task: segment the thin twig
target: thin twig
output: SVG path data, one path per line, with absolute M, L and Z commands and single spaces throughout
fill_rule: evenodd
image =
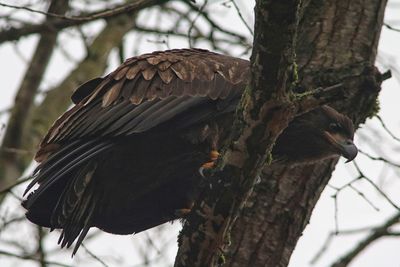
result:
M 46 234 L 45 233 L 42 228 L 43 227 L 37 226 L 37 234 L 38 232 L 37 241 L 37 249 L 36 253 L 39 257 L 40 266 L 42 267 L 46 267 L 47 266 L 46 259 L 47 251 L 44 249 L 43 244 L 43 240 Z
M 193 46 L 191 35 L 194 25 L 197 20 L 203 12 L 205 8 L 208 3 L 208 0 L 205 0 L 203 4 L 197 11 L 197 13 L 194 19 L 192 20 L 188 30 L 188 37 L 189 47 L 193 47 L 192 44 Z
M 25 214 L 24 216 L 22 216 L 11 218 L 7 218 L 7 220 L 2 216 L 2 218 L 0 218 L 0 235 L 2 231 L 3 233 L 4 231 L 8 226 L 14 224 L 12 223 L 20 222 L 26 220 Z M 11 217 L 5 215 L 4 217 Z M 1 241 L 4 242 L 4 240 Z
M 200 12 L 201 16 L 210 24 L 210 27 L 219 31 L 222 33 L 230 35 L 235 36 L 241 40 L 245 41 L 247 40 L 246 36 L 227 30 L 223 28 L 219 25 L 212 19 L 211 18 L 207 12 Z M 200 11 L 199 7 L 198 7 L 189 1 L 185 1 L 185 5 L 186 4 L 193 10 L 198 12 Z
M 138 25 L 136 26 L 135 27 L 135 31 L 147 33 L 157 34 L 162 35 L 178 37 L 183 38 L 188 38 L 187 33 L 179 32 L 175 30 L 166 30 L 158 28 L 149 28 L 144 26 Z M 195 35 L 191 35 L 192 40 L 193 39 L 200 40 L 207 40 L 211 42 L 218 43 L 226 43 L 234 45 L 243 45 L 248 48 L 249 44 L 240 43 L 231 39 L 225 38 L 219 38 L 213 37 L 213 39 L 211 40 L 201 32 L 197 32 L 197 34 Z
M 240 19 L 246 27 L 252 36 L 254 35 L 254 33 L 250 26 L 248 24 L 245 20 L 237 4 L 236 4 L 235 0 L 230 0 L 230 1 L 234 6 Z
M 379 156 L 380 157 L 376 157 L 369 154 L 359 149 L 358 152 L 366 156 L 370 159 L 376 161 L 381 161 L 388 164 L 398 168 L 400 168 L 400 164 L 399 164 L 392 162 L 389 160 Z
M 334 199 L 334 215 L 335 229 L 335 233 L 338 233 L 339 231 L 338 213 L 338 198 L 336 193 L 333 197 Z
M 373 186 L 378 193 L 382 196 L 395 208 L 400 211 L 400 207 L 391 200 L 376 184 L 368 177 L 362 172 L 360 168 L 356 162 L 357 161 L 353 161 L 353 164 L 359 173 L 361 177 Z
M 106 267 L 110 266 L 108 265 L 96 255 L 92 252 L 83 244 L 81 244 L 81 245 L 84 249 L 93 259 L 97 261 L 102 265 L 105 267 Z
M 397 32 L 400 32 L 400 29 L 394 27 L 386 23 L 382 24 L 389 29 Z
M 34 153 L 34 151 L 23 149 L 8 147 L 1 147 L 0 150 L 5 152 L 10 153 L 22 155 L 30 155 L 28 154 L 33 155 Z
M 363 233 L 369 231 L 369 232 L 374 231 L 377 229 L 381 228 L 381 226 L 375 226 L 373 227 L 366 227 L 353 229 L 341 230 L 341 231 L 337 233 L 333 231 L 329 233 L 325 240 L 325 241 L 320 249 L 311 260 L 310 262 L 313 266 L 314 265 L 318 262 L 323 255 L 329 249 L 330 245 L 335 237 L 337 236 L 350 235 Z M 388 235 L 392 235 L 395 236 L 399 233 L 393 232 L 389 232 L 388 230 Z M 387 220 L 390 221 L 391 219 Z
M 356 192 L 357 192 L 357 194 L 365 200 L 374 210 L 379 211 L 380 211 L 380 209 L 372 203 L 372 201 L 367 198 L 364 193 L 363 193 L 358 189 L 352 185 L 349 185 L 349 189 L 350 188 Z
M 65 16 L 69 19 L 64 19 L 52 20 L 44 22 L 40 24 L 32 24 L 26 25 L 22 27 L 14 27 L 4 30 L 0 34 L 0 43 L 2 42 L 16 40 L 23 36 L 26 36 L 31 34 L 40 33 L 51 31 L 59 31 L 63 29 L 68 27 L 81 25 L 87 22 L 92 21 L 98 19 L 106 19 L 123 14 L 128 13 L 132 13 L 154 5 L 159 4 L 166 2 L 166 0 L 137 0 L 132 3 L 115 6 L 114 9 L 107 8 L 101 11 L 94 12 L 71 17 Z
M 30 175 L 29 177 L 21 178 L 19 179 L 14 183 L 10 185 L 0 189 L 0 195 L 2 195 L 2 194 L 10 192 L 12 189 L 20 184 L 21 184 L 33 178 Z
M 375 241 L 384 236 L 398 236 L 393 234 L 389 230 L 390 227 L 398 223 L 400 219 L 400 212 L 397 213 L 386 221 L 385 221 L 383 225 L 371 229 L 371 233 L 354 247 L 353 249 L 348 252 L 331 265 L 331 267 L 342 267 L 346 266 L 361 252 L 365 250 L 365 248 Z
M 379 115 L 374 116 L 379 120 L 381 124 L 384 129 L 391 137 L 397 141 L 400 141 L 400 138 L 396 136 L 388 129 L 386 125 L 382 119 Z
M 12 257 L 24 260 L 29 260 L 33 261 L 40 262 L 40 259 L 37 258 L 36 255 L 20 255 L 15 253 L 2 250 L 0 250 L 0 255 L 9 256 L 7 257 Z M 45 264 L 49 266 L 53 266 L 68 267 L 72 267 L 69 265 L 53 261 L 44 261 Z
M 19 6 L 2 3 L 0 3 L 0 6 L 16 9 L 26 10 L 27 11 L 44 15 L 50 17 L 66 20 L 84 22 L 90 21 L 102 18 L 106 18 L 117 15 L 130 12 L 145 4 L 148 4 L 154 1 L 148 0 L 137 0 L 132 3 L 125 4 L 112 7 L 109 7 L 104 10 L 98 11 L 92 14 L 84 16 L 71 16 L 58 14 L 34 9 L 24 6 Z

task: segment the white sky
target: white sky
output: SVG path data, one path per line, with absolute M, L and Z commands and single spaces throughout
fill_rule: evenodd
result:
M 335 227 L 333 194 L 334 190 L 328 187 L 324 192 L 313 213 L 311 220 L 298 244 L 290 263 L 290 267 L 326 266 L 357 244 L 366 234 L 351 235 L 336 237 L 322 258 L 314 265 L 310 265 L 310 260 L 322 246 L 327 236 Z M 339 207 L 338 221 L 340 230 L 353 229 L 378 225 L 396 212 L 367 182 L 361 181 L 354 185 L 381 210 L 377 212 L 362 198 L 352 190 L 346 189 L 341 192 L 338 199 Z M 18 43 L 17 50 L 13 44 L 3 44 L 0 48 L 0 71 L 1 75 L 0 110 L 10 107 L 13 102 L 13 97 L 25 70 L 25 63 L 19 54 L 26 59 L 30 57 L 38 38 L 29 36 Z M 151 235 L 161 239 L 158 233 L 153 230 L 133 236 L 118 236 L 106 234 L 84 243 L 96 254 L 112 266 L 130 266 L 143 261 L 135 254 L 138 248 L 144 246 L 146 236 Z M 361 149 L 377 155 L 383 155 L 393 159 L 399 163 L 400 145 L 389 138 L 379 125 L 378 120 L 372 119 L 357 133 L 356 142 Z M 384 238 L 375 243 L 352 263 L 350 267 L 372 267 L 380 266 L 391 267 L 400 267 L 400 238 Z M 361 167 L 396 203 L 400 203 L 400 179 L 399 170 L 396 172 L 387 168 L 381 163 L 372 162 L 360 154 L 356 161 Z M 399 102 L 400 96 L 399 80 L 393 78 L 384 82 L 380 97 L 381 109 L 380 114 L 391 131 L 400 136 Z M 379 60 L 385 64 L 400 67 L 400 32 L 394 32 L 384 27 L 379 47 Z M 42 84 L 43 89 L 56 85 L 74 65 L 67 62 L 58 49 Z M 170 245 L 164 247 L 160 244 L 155 245 L 162 251 L 167 250 L 171 259 L 160 258 L 158 267 L 174 261 L 176 235 L 180 228 L 179 221 L 172 225 L 167 224 L 163 235 Z M 353 165 L 340 161 L 329 185 L 340 187 L 350 181 L 356 173 Z M 60 253 L 50 259 L 74 265 L 80 260 L 80 266 L 94 266 L 85 250 L 81 248 L 75 259 L 71 261 L 70 252 Z M 248 34 L 247 30 L 239 20 L 233 8 L 227 11 L 216 8 L 221 15 L 221 19 L 226 27 Z M 400 1 L 391 0 L 384 19 L 400 29 Z M 64 34 L 59 39 L 77 61 L 83 54 L 82 45 Z M 4 233 L 0 233 L 0 240 L 19 234 L 29 241 L 29 226 L 19 226 Z M 8 260 L 0 256 L 0 266 L 34 266 L 32 262 Z M 145 41 L 137 48 L 141 53 L 160 49 L 157 45 Z M 6 208 L 10 212 L 23 213 L 22 209 L 17 211 L 15 201 L 9 199 L 7 207 L 3 207 L 0 211 L 3 215 Z M 46 247 L 55 248 L 59 233 L 52 233 L 46 241 Z M 250 24 L 253 5 L 240 4 L 244 9 L 243 14 Z M 133 56 L 134 38 L 127 37 L 126 56 Z M 169 39 L 170 47 L 175 48 L 188 46 L 185 41 Z M 96 23 L 85 29 L 89 31 L 99 27 L 103 23 Z M 116 64 L 116 55 L 112 56 L 110 71 Z M 115 264 L 114 260 L 123 258 L 128 260 Z M 361 136 L 370 138 L 367 144 Z M 0 250 L 9 248 L 0 244 Z M 372 136 L 376 131 L 380 137 Z M 0 121 L 5 122 L 4 115 Z M 156 18 L 149 16 L 150 21 Z

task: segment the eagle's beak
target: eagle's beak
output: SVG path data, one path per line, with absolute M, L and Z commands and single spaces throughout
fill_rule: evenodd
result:
M 351 139 L 347 139 L 342 136 L 343 135 L 337 134 L 333 134 L 326 131 L 325 130 L 325 135 L 331 144 L 336 148 L 338 153 L 347 159 L 346 163 L 350 162 L 351 161 L 356 157 L 358 153 L 358 149 L 355 145 Z
M 358 153 L 358 149 L 355 145 L 352 140 L 347 140 L 343 143 L 338 145 L 341 146 L 341 155 L 347 159 L 346 163 L 350 162 L 351 161 L 356 157 Z

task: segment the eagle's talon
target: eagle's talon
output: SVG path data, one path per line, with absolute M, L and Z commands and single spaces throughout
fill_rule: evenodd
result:
M 198 171 L 201 177 L 203 178 L 207 178 L 206 174 L 204 172 L 206 169 L 208 172 L 209 169 L 202 166 L 201 166 Z

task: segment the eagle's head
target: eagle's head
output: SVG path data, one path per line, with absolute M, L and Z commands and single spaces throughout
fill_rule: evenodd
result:
M 328 106 L 323 106 L 313 110 L 294 119 L 279 137 L 273 150 L 274 159 L 295 163 L 311 163 L 317 160 L 332 157 L 339 155 L 344 157 L 349 161 L 353 160 L 359 151 L 353 142 L 354 132 L 354 127 L 352 121 L 346 116 L 340 113 Z

